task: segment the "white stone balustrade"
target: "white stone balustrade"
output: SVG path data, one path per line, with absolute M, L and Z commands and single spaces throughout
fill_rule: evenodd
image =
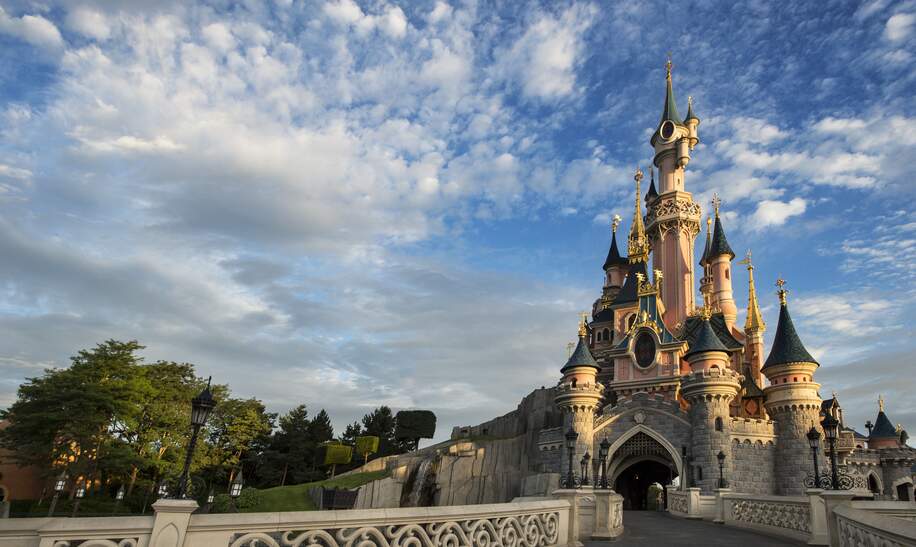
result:
M 407 545 L 418 547 L 440 547 L 456 545 L 487 545 L 491 547 L 548 547 L 568 544 L 571 503 L 565 500 L 554 500 L 499 504 L 395 509 L 191 515 L 195 502 L 167 500 L 157 503 L 155 516 L 140 517 L 5 519 L 0 523 L 0 544 L 4 547 L 241 547 L 299 547 L 312 545 L 326 547 L 393 547 Z

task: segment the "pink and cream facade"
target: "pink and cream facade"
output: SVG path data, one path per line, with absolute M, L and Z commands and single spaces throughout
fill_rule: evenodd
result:
M 541 431 L 541 444 L 554 444 L 570 428 L 579 434 L 574 457 L 578 463 L 586 452 L 595 457 L 602 441 L 610 442 L 609 479 L 633 509 L 646 502 L 641 492 L 646 481 L 696 486 L 707 493 L 725 484 L 735 492 L 787 495 L 800 495 L 813 468 L 812 453 L 806 435 L 813 426 L 820 431 L 823 414 L 839 408 L 835 398 L 825 404 L 815 377 L 819 365 L 801 342 L 790 317 L 783 282 L 779 281 L 780 317 L 772 347 L 764 348 L 765 325 L 760 314 L 750 254 L 739 263 L 746 268 L 749 291 L 746 316 L 741 319 L 733 293 L 734 254 L 727 241 L 717 198 L 704 220 L 704 209 L 692 196 L 686 170 L 699 138 L 699 122 L 690 100 L 686 117 L 681 119 L 675 102 L 669 62 L 663 113 L 650 142 L 654 154 L 648 189 L 643 193 L 645 174 L 636 170 L 633 216 L 627 239 L 627 257 L 620 254 L 617 241 L 618 218 L 614 220 L 612 241 L 604 266 L 604 287 L 594 304 L 589 322 L 580 326 L 580 343 L 562 370 L 563 376 L 556 389 L 555 403 L 563 418 L 561 425 Z M 872 490 L 888 498 L 913 499 L 912 477 L 906 481 L 916 453 L 906 445 L 906 433 L 890 427 L 882 409 L 873 434 L 856 448 L 856 432 L 843 426 L 840 443 L 851 447 L 840 454 L 848 470 L 860 473 Z M 564 450 L 541 454 L 542 471 L 567 470 Z M 705 242 L 695 246 L 705 224 Z M 819 468 L 827 469 L 822 449 Z

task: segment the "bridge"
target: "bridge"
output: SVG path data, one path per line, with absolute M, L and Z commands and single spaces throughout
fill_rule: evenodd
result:
M 154 515 L 116 517 L 0 519 L 0 547 L 299 547 L 310 546 L 333 547 L 543 547 L 659 545 L 758 546 L 827 545 L 835 546 L 874 545 L 901 546 L 916 545 L 916 504 L 905 501 L 853 500 L 853 492 L 811 490 L 807 497 L 757 496 L 719 491 L 710 502 L 694 488 L 667 492 L 676 505 L 667 512 L 622 511 L 622 498 L 611 490 L 559 490 L 550 498 L 496 504 L 384 509 L 220 514 L 196 514 L 197 504 L 191 500 L 161 499 L 154 504 Z

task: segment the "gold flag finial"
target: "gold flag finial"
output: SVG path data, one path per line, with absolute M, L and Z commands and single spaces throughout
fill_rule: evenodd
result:
M 580 318 L 579 331 L 578 333 L 580 338 L 586 337 L 588 333 L 587 321 L 588 313 L 586 312 L 581 312 L 580 314 L 581 320 Z
M 719 216 L 719 208 L 721 204 L 721 200 L 719 197 L 718 193 L 714 193 L 713 199 L 711 201 L 712 206 L 713 204 L 715 216 L 717 219 Z
M 884 402 L 883 395 L 879 395 L 878 401 L 879 405 L 879 410 L 880 412 L 884 412 Z
M 621 221 L 621 219 L 620 215 L 616 214 L 613 217 L 611 225 L 612 225 L 612 233 L 616 233 L 618 227 Z
M 745 258 L 737 263 L 747 266 L 748 271 L 753 271 L 754 267 L 752 263 L 752 253 L 749 248 L 746 252 Z
M 784 306 L 787 304 L 787 289 L 784 288 L 786 282 L 780 275 L 775 284 L 778 289 L 777 294 L 780 300 L 780 304 Z

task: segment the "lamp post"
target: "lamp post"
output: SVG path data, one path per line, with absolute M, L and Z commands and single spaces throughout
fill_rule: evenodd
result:
M 607 461 L 610 444 L 606 437 L 604 438 L 600 444 L 599 449 L 599 463 L 601 474 L 600 481 L 598 486 L 603 489 L 608 489 L 607 472 Z
M 588 474 L 589 462 L 591 459 L 591 457 L 587 450 L 580 462 L 581 470 L 581 478 L 582 476 L 581 485 L 584 486 L 589 486 L 589 481 Z
M 164 477 L 157 486 L 157 498 L 166 498 L 168 495 L 168 488 L 167 481 Z
M 820 434 L 814 425 L 806 435 L 810 446 L 812 450 L 813 465 L 814 471 L 814 488 L 821 488 L 821 483 L 819 471 L 818 456 L 818 451 L 820 439 Z
M 116 502 L 113 512 L 117 512 L 120 506 L 120 505 L 124 498 L 126 493 L 124 485 L 122 484 L 117 491 L 115 497 Z
M 213 377 L 209 377 L 207 386 L 199 395 L 192 399 L 191 419 L 192 433 L 188 446 L 182 473 L 179 479 L 177 497 L 183 500 L 187 495 L 187 487 L 189 471 L 195 447 L 200 429 L 204 426 L 211 412 L 215 406 L 215 402 L 210 391 L 210 383 Z
M 839 479 L 837 466 L 836 441 L 838 433 L 838 428 L 839 422 L 833 416 L 828 413 L 822 421 L 822 425 L 825 433 L 825 437 L 830 449 L 831 469 L 831 484 L 833 490 L 839 490 Z
M 243 473 L 242 473 L 241 467 L 230 485 L 229 494 L 231 501 L 231 508 L 233 512 L 238 512 L 236 501 L 240 495 L 244 485 Z
M 65 469 L 59 475 L 54 484 L 54 494 L 49 507 L 48 516 L 49 517 L 53 516 L 54 511 L 60 495 L 66 487 L 67 479 L 67 474 Z
M 79 507 L 81 499 L 85 496 L 85 487 L 81 482 L 78 486 L 75 495 L 75 501 L 72 512 L 71 517 L 72 518 L 76 517 Z
M 728 484 L 724 476 L 724 463 L 726 456 L 724 452 L 720 451 L 716 456 L 718 461 L 719 469 L 719 478 L 718 487 L 721 489 L 727 488 Z
M 575 489 L 575 479 L 573 467 L 573 462 L 578 435 L 571 427 L 565 435 L 566 442 L 566 446 L 568 457 L 568 471 L 565 482 L 565 488 L 570 489 Z

